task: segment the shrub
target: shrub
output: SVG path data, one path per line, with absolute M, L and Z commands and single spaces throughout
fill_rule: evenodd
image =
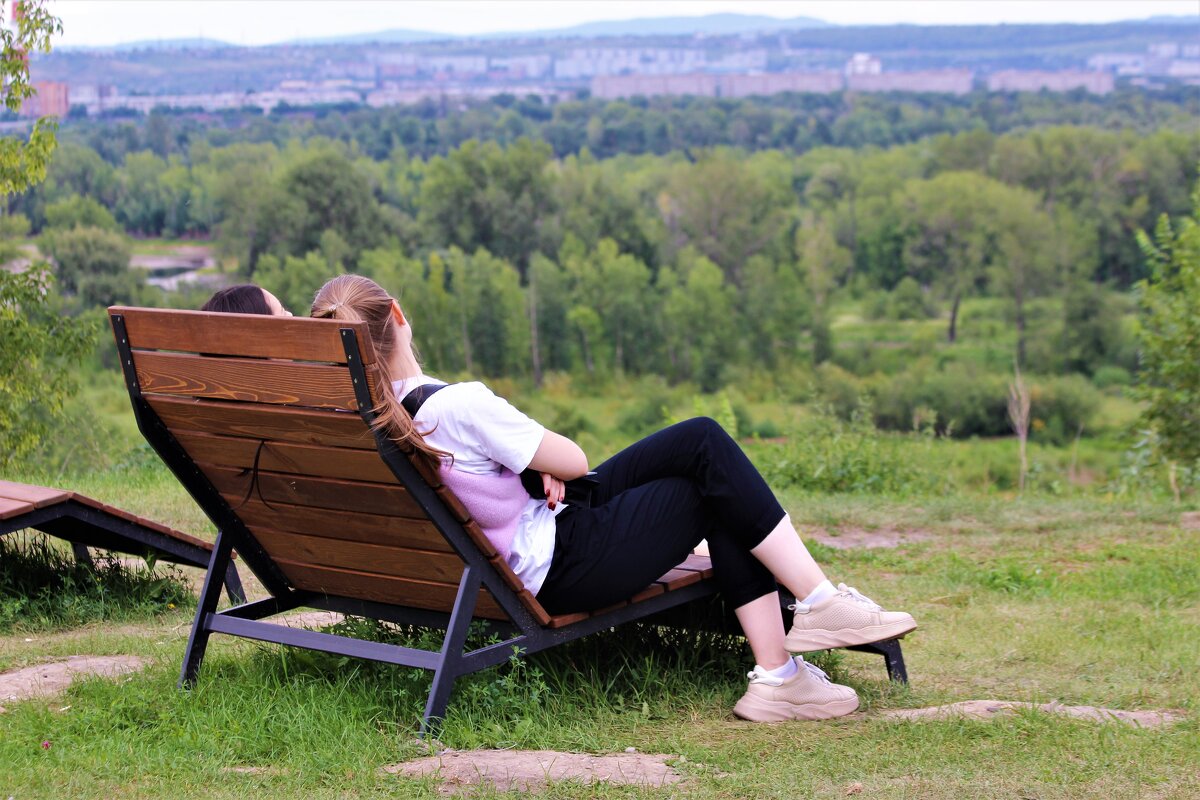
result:
M 825 493 L 871 492 L 878 493 L 901 493 L 930 490 L 937 482 L 933 474 L 918 466 L 911 457 L 911 448 L 902 448 L 900 439 L 881 434 L 871 425 L 868 414 L 862 408 L 847 423 L 825 408 L 788 432 L 786 443 L 768 450 L 762 460 L 762 473 L 772 485 Z
M 1104 366 L 1097 369 L 1092 379 L 1093 384 L 1099 389 L 1108 389 L 1114 387 L 1123 387 L 1131 385 L 1132 377 L 1129 371 L 1119 366 Z
M 1078 375 L 1040 379 L 1032 385 L 1032 434 L 1039 439 L 1060 444 L 1070 441 L 1082 427 L 1087 430 L 1092 423 L 1101 402 L 1099 391 L 1086 379 Z
M 839 419 L 849 420 L 858 408 L 864 390 L 861 381 L 838 365 L 827 362 L 818 366 L 815 371 L 815 388 L 818 399 L 828 407 Z
M 986 436 L 1009 434 L 1006 405 L 1006 382 L 1002 376 L 984 372 L 969 364 L 949 363 L 939 370 L 917 369 L 877 382 L 873 392 L 876 423 L 880 428 L 890 430 L 912 430 L 918 415 L 927 422 L 931 412 L 936 415 L 935 429 L 937 433 L 964 437 L 977 435 Z

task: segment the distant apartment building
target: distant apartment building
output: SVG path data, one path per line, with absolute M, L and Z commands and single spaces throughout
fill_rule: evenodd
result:
M 37 81 L 32 84 L 35 94 L 24 101 L 20 111 L 20 116 L 28 118 L 37 118 L 49 116 L 65 118 L 70 108 L 70 100 L 68 84 L 51 81 Z
M 1189 79 L 1200 78 L 1200 60 L 1194 60 L 1176 59 L 1169 63 L 1166 73 L 1168 77 L 1183 79 Z
M 455 55 L 453 56 L 423 56 L 418 59 L 418 66 L 421 72 L 448 73 L 458 76 L 471 76 L 480 75 L 488 71 L 488 58 L 483 55 Z
M 864 92 L 914 92 L 960 94 L 966 94 L 972 91 L 974 84 L 974 73 L 969 70 L 933 70 L 908 72 L 862 73 L 850 74 L 846 76 L 846 88 L 851 91 Z
M 731 75 L 721 76 L 718 89 L 721 97 L 731 97 L 762 96 L 788 92 L 825 94 L 840 91 L 844 84 L 843 76 L 835 71 L 815 72 L 776 73 L 751 75 Z
M 843 90 L 844 78 L 839 72 L 823 72 L 812 72 L 716 75 L 701 73 L 671 76 L 643 76 L 639 75 L 607 76 L 594 78 L 591 84 L 592 95 L 601 99 L 614 99 L 638 96 L 685 95 L 734 98 L 771 95 L 786 92 L 823 94 Z
M 406 88 L 385 88 L 368 93 L 365 99 L 366 105 L 375 108 L 399 105 L 410 105 L 426 100 L 464 104 L 468 100 L 483 100 L 502 94 L 512 94 L 524 97 L 531 95 L 540 97 L 547 102 L 556 102 L 572 96 L 573 92 L 554 87 L 504 84 L 495 84 L 452 87 L 428 85 Z
M 602 99 L 617 99 L 626 97 L 672 95 L 676 96 L 687 95 L 710 97 L 716 96 L 718 76 L 701 73 L 684 75 L 657 76 L 649 75 L 634 75 L 602 76 L 593 78 L 591 84 L 591 92 L 593 96 Z
M 881 60 L 866 53 L 855 53 L 846 63 L 844 69 L 844 74 L 848 76 L 855 75 L 878 75 L 882 73 L 882 64 Z
M 1087 62 L 1088 69 L 1092 71 L 1105 71 L 1112 72 L 1120 76 L 1131 76 L 1142 75 L 1146 73 L 1147 58 L 1144 54 L 1132 53 L 1103 53 L 1090 57 Z
M 576 48 L 569 52 L 566 57 L 557 59 L 554 64 L 554 78 L 565 80 L 627 74 L 654 75 L 667 75 L 684 74 L 703 70 L 708 65 L 703 51 L 693 49 L 673 48 Z
M 508 57 L 490 59 L 490 71 L 500 71 L 512 78 L 539 79 L 544 77 L 550 72 L 553 61 L 550 55 L 521 55 Z
M 988 90 L 995 92 L 1035 92 L 1045 90 L 1055 92 L 1064 92 L 1082 88 L 1091 93 L 1103 95 L 1112 92 L 1114 88 L 1114 77 L 1111 72 L 1101 71 L 1033 71 L 1005 70 L 990 75 L 987 80 Z
M 714 61 L 709 61 L 707 67 L 708 71 L 734 73 L 747 73 L 760 72 L 767 69 L 768 55 L 766 49 L 754 49 L 730 53 Z

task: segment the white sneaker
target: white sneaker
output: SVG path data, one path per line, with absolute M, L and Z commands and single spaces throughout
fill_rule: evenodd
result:
M 801 602 L 788 607 L 794 612 L 793 625 L 786 638 L 785 645 L 790 652 L 801 653 L 875 642 L 902 637 L 918 627 L 912 616 L 904 612 L 889 612 L 851 587 L 839 583 L 837 594 L 809 606 Z
M 748 674 L 750 680 L 747 692 L 735 705 L 732 713 L 743 719 L 759 722 L 770 722 L 794 720 L 822 720 L 849 714 L 859 707 L 858 697 L 852 688 L 832 683 L 822 670 L 796 656 L 797 672 L 787 679 L 770 676 L 760 665 Z

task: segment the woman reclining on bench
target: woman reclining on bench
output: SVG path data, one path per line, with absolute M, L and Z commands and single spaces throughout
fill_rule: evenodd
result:
M 712 419 L 696 418 L 669 427 L 633 444 L 597 467 L 591 508 L 564 504 L 564 483 L 588 472 L 587 457 L 573 441 L 546 429 L 477 382 L 446 385 L 423 374 L 412 347 L 412 322 L 388 293 L 368 278 L 346 274 L 330 281 L 317 293 L 311 312 L 314 317 L 367 322 L 384 378 L 394 387 L 378 416 L 394 439 L 405 442 L 436 467 L 531 593 L 552 614 L 595 610 L 629 598 L 682 561 L 702 540 L 707 539 L 718 586 L 734 610 L 756 660 L 747 692 L 734 707 L 734 714 L 748 720 L 824 719 L 851 713 L 859 704 L 854 689 L 831 683 L 823 672 L 794 654 L 897 638 L 917 627 L 909 613 L 886 611 L 850 587 L 833 585 L 802 543 L 787 514 L 738 445 Z M 794 624 L 785 636 L 777 583 L 798 597 Z M 545 499 L 531 499 L 518 476 L 526 467 L 541 472 Z M 427 397 L 412 420 L 400 402 L 420 386 Z

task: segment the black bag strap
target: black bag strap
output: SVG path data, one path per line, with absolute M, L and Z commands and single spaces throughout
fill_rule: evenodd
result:
M 591 494 L 598 482 L 593 472 L 579 478 L 566 482 L 566 500 L 569 504 L 586 507 L 591 506 Z M 400 403 L 414 420 L 418 411 L 431 396 L 451 384 L 424 384 L 409 391 Z M 540 473 L 532 469 L 527 469 L 520 474 L 521 482 L 529 495 L 540 500 L 544 495 Z
M 422 405 L 434 394 L 450 384 L 424 384 L 414 388 L 402 399 L 401 403 L 405 410 L 409 413 L 410 417 L 415 419 L 415 417 Z

